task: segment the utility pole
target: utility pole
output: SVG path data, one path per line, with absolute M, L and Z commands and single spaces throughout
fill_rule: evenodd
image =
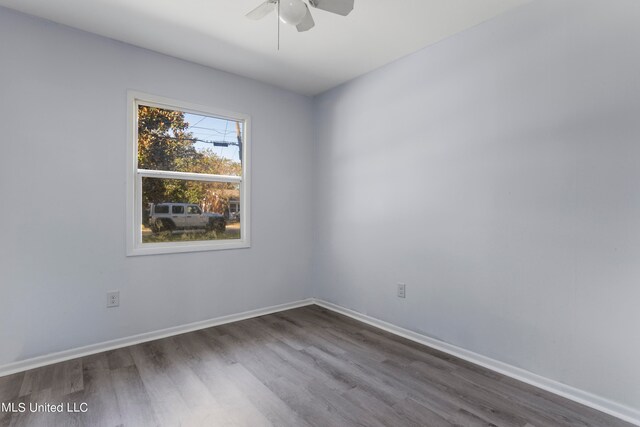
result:
M 242 138 L 241 131 L 240 122 L 236 122 L 236 127 L 237 139 L 239 151 L 239 159 L 241 163 L 242 161 L 242 148 L 243 150 L 242 142 Z

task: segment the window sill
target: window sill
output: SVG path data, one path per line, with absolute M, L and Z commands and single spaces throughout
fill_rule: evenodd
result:
M 127 256 L 138 256 L 181 253 L 237 249 L 250 248 L 250 242 L 243 240 L 234 240 L 232 241 L 221 241 L 213 242 L 209 241 L 203 242 L 182 242 L 160 243 L 147 243 L 138 245 L 127 250 Z

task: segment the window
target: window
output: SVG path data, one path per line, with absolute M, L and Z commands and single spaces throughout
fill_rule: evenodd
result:
M 169 206 L 167 205 L 157 205 L 155 208 L 155 213 L 159 214 L 162 213 L 168 214 L 169 212 Z
M 249 117 L 242 114 L 227 112 L 153 96 L 129 92 L 129 158 L 127 214 L 128 234 L 128 255 L 140 255 L 249 247 L 249 158 Z
M 197 206 L 192 205 L 187 207 L 187 214 L 201 214 L 201 211 L 199 207 Z

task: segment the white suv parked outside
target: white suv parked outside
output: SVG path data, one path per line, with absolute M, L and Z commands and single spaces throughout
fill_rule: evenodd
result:
M 156 232 L 168 230 L 172 231 L 175 230 L 198 229 L 214 230 L 217 232 L 224 232 L 226 228 L 226 221 L 223 215 L 216 213 L 203 212 L 199 206 L 194 204 L 180 203 L 160 203 L 151 205 L 150 218 L 150 224 L 153 231 Z

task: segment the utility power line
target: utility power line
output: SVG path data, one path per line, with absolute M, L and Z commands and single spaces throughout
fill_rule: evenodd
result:
M 240 142 L 223 141 L 219 141 L 205 140 L 197 138 L 176 137 L 162 136 L 156 136 L 156 137 L 165 139 L 169 139 L 183 141 L 189 141 L 205 143 L 212 144 L 218 147 L 239 146 Z

